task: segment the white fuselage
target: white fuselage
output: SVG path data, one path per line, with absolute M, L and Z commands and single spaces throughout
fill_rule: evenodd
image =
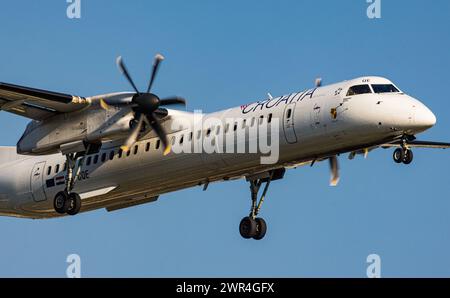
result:
M 133 146 L 128 157 L 125 152 L 119 159 L 120 142 L 105 143 L 100 152 L 88 157 L 86 164 L 79 176 L 74 190 L 81 195 L 83 203 L 82 211 L 150 201 L 161 194 L 211 182 L 242 178 L 273 169 L 295 166 L 326 158 L 336 154 L 374 147 L 396 139 L 405 134 L 412 135 L 419 133 L 434 125 L 436 119 L 429 109 L 417 100 L 401 92 L 348 95 L 349 87 L 362 84 L 393 84 L 388 80 L 377 77 L 366 77 L 340 83 L 312 89 L 235 108 L 204 115 L 203 124 L 210 118 L 220 119 L 224 123 L 229 119 L 234 119 L 238 128 L 245 128 L 243 136 L 238 137 L 232 126 L 225 133 L 225 123 L 219 128 L 202 126 L 201 139 L 211 137 L 218 132 L 225 135 L 233 133 L 236 143 L 249 144 L 248 131 L 252 125 L 257 125 L 262 115 L 266 122 L 270 114 L 272 119 L 269 128 L 276 122 L 280 125 L 277 132 L 279 155 L 275 163 L 263 164 L 261 160 L 262 153 L 172 153 L 163 157 L 161 145 L 157 150 L 158 138 L 150 133 L 137 143 L 137 152 Z M 11 153 L 13 149 L 3 148 L 1 154 L 9 156 L 0 163 L 0 215 L 36 218 L 54 217 L 59 215 L 53 210 L 53 199 L 56 193 L 64 189 L 64 156 L 60 154 L 41 156 L 22 156 Z M 192 113 L 170 110 L 166 129 L 170 140 L 177 144 L 188 141 L 197 137 L 195 118 Z M 185 119 L 183 127 L 175 128 L 168 125 L 180 117 Z M 106 158 L 102 160 L 103 153 Z

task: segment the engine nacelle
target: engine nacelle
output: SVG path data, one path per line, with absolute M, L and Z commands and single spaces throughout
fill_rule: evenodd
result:
M 106 141 L 121 139 L 127 136 L 130 129 L 130 122 L 133 118 L 133 113 L 131 108 L 114 109 L 114 108 L 109 110 L 99 109 L 90 109 L 78 112 L 65 114 L 60 114 L 42 121 L 33 121 L 29 123 L 23 135 L 17 145 L 17 150 L 18 154 L 31 155 L 42 155 L 62 152 L 65 154 L 79 152 L 81 148 L 87 144 L 101 144 L 101 142 Z

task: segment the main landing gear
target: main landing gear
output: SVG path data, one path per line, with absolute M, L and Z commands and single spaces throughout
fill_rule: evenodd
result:
M 411 149 L 409 148 L 408 148 L 406 140 L 404 139 L 402 143 L 401 147 L 396 149 L 393 154 L 393 158 L 396 163 L 400 163 L 409 164 L 413 161 L 413 153 Z
M 76 193 L 72 192 L 75 184 L 76 178 L 78 176 L 82 169 L 86 155 L 89 150 L 89 145 L 86 151 L 87 152 L 77 153 L 76 154 L 72 153 L 66 154 L 66 162 L 67 174 L 65 178 L 66 186 L 65 190 L 57 193 L 54 199 L 54 208 L 57 213 L 61 214 L 76 215 L 80 211 L 81 207 L 81 197 Z
M 267 230 L 267 224 L 263 218 L 257 217 L 262 205 L 270 183 L 274 177 L 274 173 L 273 171 L 269 173 L 268 177 L 261 178 L 247 179 L 250 184 L 251 197 L 252 203 L 250 214 L 242 219 L 240 223 L 239 228 L 240 233 L 243 238 L 248 239 L 252 238 L 256 240 L 260 240 L 264 238 Z M 258 192 L 264 182 L 265 184 L 261 198 L 258 203 Z

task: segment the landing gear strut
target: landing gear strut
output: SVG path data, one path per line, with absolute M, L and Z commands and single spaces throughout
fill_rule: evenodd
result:
M 66 162 L 67 174 L 65 178 L 66 185 L 65 190 L 58 193 L 57 194 L 54 199 L 54 208 L 57 213 L 61 214 L 76 215 L 80 211 L 81 207 L 81 197 L 76 193 L 72 192 L 76 181 L 76 178 L 80 173 L 84 164 L 84 161 L 89 150 L 89 144 L 85 152 L 77 153 L 76 154 L 72 153 L 66 154 Z
M 408 148 L 406 140 L 404 139 L 402 143 L 401 147 L 396 149 L 393 154 L 393 158 L 396 163 L 400 163 L 409 164 L 413 161 L 413 154 L 412 150 Z
M 260 210 L 264 201 L 264 199 L 271 181 L 273 177 L 273 172 L 270 172 L 269 177 L 265 178 L 249 179 L 252 203 L 251 210 L 249 216 L 243 218 L 240 223 L 239 228 L 240 233 L 243 238 L 248 239 L 252 238 L 256 240 L 260 240 L 264 238 L 267 230 L 267 225 L 263 218 L 257 217 Z M 258 192 L 264 182 L 265 184 L 261 197 L 258 202 Z

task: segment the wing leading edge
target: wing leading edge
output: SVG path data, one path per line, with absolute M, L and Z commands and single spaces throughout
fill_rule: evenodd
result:
M 0 82 L 0 109 L 9 112 L 35 120 L 42 120 L 59 113 L 67 113 L 74 112 L 89 106 L 90 102 L 87 98 L 67 94 L 44 90 L 21 86 Z

